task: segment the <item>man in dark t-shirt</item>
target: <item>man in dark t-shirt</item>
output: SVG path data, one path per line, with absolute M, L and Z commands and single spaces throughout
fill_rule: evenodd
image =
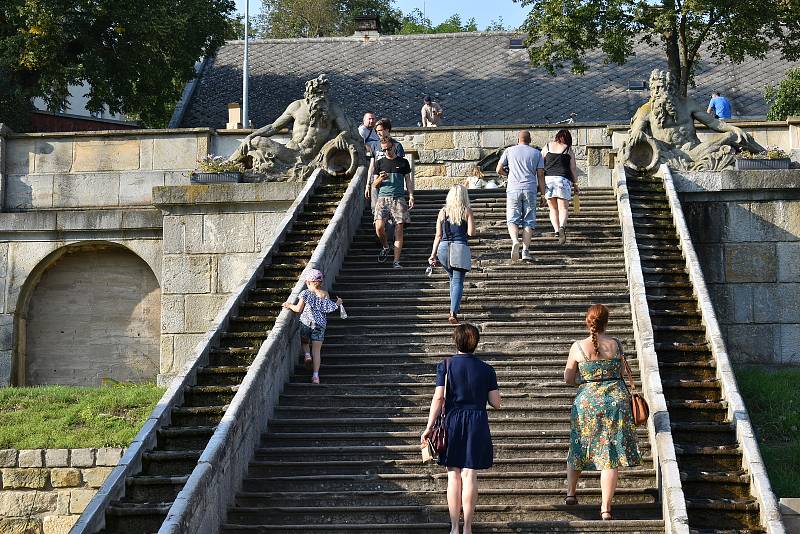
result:
M 374 221 L 376 234 L 381 241 L 382 247 L 378 257 L 379 262 L 385 261 L 390 251 L 386 229 L 386 221 L 393 221 L 395 228 L 394 255 L 393 267 L 397 269 L 402 267 L 399 261 L 403 243 L 403 230 L 404 224 L 410 222 L 409 210 L 413 208 L 414 202 L 414 186 L 409 162 L 404 158 L 396 156 L 396 145 L 390 139 L 382 141 L 380 149 L 384 152 L 385 157 L 376 161 L 372 182 L 372 186 L 377 189 L 378 196 L 374 211 Z M 405 200 L 406 192 L 408 192 L 408 201 Z

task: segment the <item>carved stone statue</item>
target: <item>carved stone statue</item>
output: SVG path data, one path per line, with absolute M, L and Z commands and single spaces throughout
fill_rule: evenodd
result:
M 621 158 L 626 166 L 641 171 L 652 171 L 664 162 L 674 169 L 689 170 L 720 170 L 732 164 L 737 149 L 745 149 L 756 153 L 764 150 L 750 135 L 739 128 L 721 121 L 706 113 L 705 109 L 693 101 L 677 94 L 669 73 L 657 69 L 652 71 L 649 83 L 651 95 L 649 101 L 638 109 L 631 122 L 628 140 L 622 145 Z M 699 140 L 694 124 L 695 120 L 707 126 L 713 133 L 704 137 L 704 141 Z
M 353 125 L 347 118 L 342 108 L 328 97 L 329 81 L 324 74 L 306 82 L 304 97 L 291 103 L 282 114 L 271 124 L 258 129 L 249 134 L 228 160 L 238 162 L 257 173 L 267 175 L 269 179 L 287 179 L 304 180 L 318 167 L 335 176 L 352 176 L 359 165 L 365 164 L 364 144 Z M 291 138 L 285 145 L 269 138 L 282 129 L 292 125 Z

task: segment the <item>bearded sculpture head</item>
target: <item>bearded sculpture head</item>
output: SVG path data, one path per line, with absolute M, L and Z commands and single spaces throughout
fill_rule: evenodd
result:
M 309 113 L 313 124 L 319 124 L 327 119 L 328 113 L 328 93 L 330 85 L 328 78 L 324 73 L 316 78 L 306 82 L 305 87 L 304 97 L 309 107 Z
M 663 126 L 668 122 L 677 122 L 677 113 L 675 104 L 676 94 L 671 75 L 668 71 L 662 71 L 654 68 L 649 79 L 650 94 L 651 92 L 650 101 L 653 114 L 659 125 Z

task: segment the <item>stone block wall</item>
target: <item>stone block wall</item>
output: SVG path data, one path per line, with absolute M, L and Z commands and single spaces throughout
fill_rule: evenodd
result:
M 0 534 L 67 534 L 99 488 L 121 458 L 124 450 L 120 448 L 100 448 L 96 449 L 43 449 L 21 450 L 10 449 L 0 450 Z
M 730 190 L 730 177 L 725 190 L 686 193 L 693 173 L 684 173 L 681 179 L 683 209 L 730 356 L 734 361 L 747 363 L 800 364 L 800 171 L 773 173 L 772 189 L 765 180 L 765 173 L 753 172 L 741 173 L 738 189 Z M 704 183 L 705 173 L 700 173 L 697 182 Z
M 301 183 L 263 183 L 259 184 L 222 184 L 163 187 L 155 188 L 154 203 L 163 210 L 162 308 L 161 321 L 161 376 L 173 375 L 182 368 L 228 298 L 248 277 L 260 253 L 271 245 L 279 224 L 305 184 Z

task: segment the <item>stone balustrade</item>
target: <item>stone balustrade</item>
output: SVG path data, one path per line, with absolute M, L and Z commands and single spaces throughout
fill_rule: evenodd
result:
M 8 449 L 0 450 L 0 534 L 67 534 L 94 495 L 122 456 L 124 448 L 83 448 L 79 449 L 36 449 L 24 450 Z

